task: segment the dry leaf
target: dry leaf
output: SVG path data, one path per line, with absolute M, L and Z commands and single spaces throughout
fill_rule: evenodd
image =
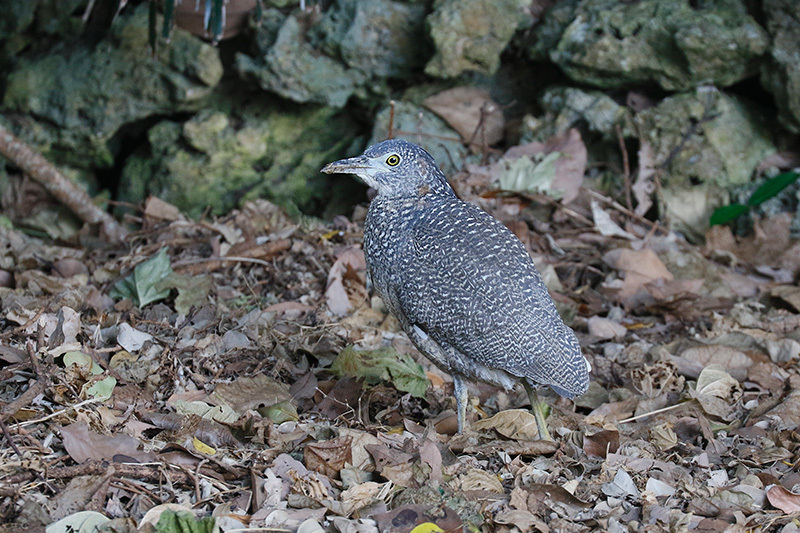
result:
M 366 269 L 366 263 L 363 251 L 359 248 L 350 246 L 340 252 L 328 275 L 327 287 L 325 293 L 328 306 L 332 313 L 339 316 L 347 314 L 354 308 L 365 304 L 368 300 L 368 296 L 362 276 Z
M 331 478 L 338 478 L 340 469 L 344 468 L 346 463 L 352 463 L 352 452 L 351 445 L 353 440 L 349 437 L 342 437 L 340 436 L 327 441 L 311 443 L 306 444 L 305 448 L 304 459 L 306 467 L 310 470 L 319 472 Z
M 463 491 L 486 491 L 500 493 L 504 492 L 502 484 L 497 476 L 483 470 L 473 468 L 459 478 L 459 488 Z
M 621 324 L 610 319 L 597 316 L 591 316 L 587 323 L 589 334 L 601 340 L 616 339 L 621 339 L 626 335 L 627 329 Z
M 592 456 L 605 458 L 609 452 L 614 454 L 619 448 L 619 431 L 613 430 L 603 430 L 591 435 L 585 435 L 583 441 L 583 448 L 587 455 Z
M 534 415 L 530 412 L 526 410 L 516 409 L 510 409 L 498 413 L 489 419 L 481 420 L 472 424 L 472 428 L 479 431 L 494 429 L 499 434 L 511 439 L 518 440 L 537 440 L 540 438 Z
M 468 86 L 463 86 L 449 89 L 427 98 L 423 101 L 423 105 L 445 120 L 466 141 L 481 145 L 485 139 L 487 145 L 492 145 L 502 140 L 504 132 L 504 119 L 501 107 L 491 100 L 488 91 Z
M 60 428 L 65 449 L 72 459 L 78 463 L 82 463 L 89 460 L 125 462 L 149 462 L 156 461 L 156 457 L 153 453 L 140 451 L 141 441 L 124 434 L 109 436 L 92 432 L 84 422 L 75 422 L 67 426 Z
M 787 514 L 791 514 L 800 513 L 800 494 L 798 494 L 791 492 L 781 485 L 769 485 L 766 490 L 766 495 L 768 500 L 771 505 Z

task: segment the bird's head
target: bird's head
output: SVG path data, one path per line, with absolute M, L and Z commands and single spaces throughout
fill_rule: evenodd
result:
M 443 173 L 437 166 L 432 156 L 426 151 L 417 145 L 401 139 L 390 139 L 370 146 L 362 155 L 329 163 L 321 171 L 327 173 L 348 173 L 355 174 L 381 195 L 390 197 L 419 196 L 430 192 L 442 194 L 454 194 Z

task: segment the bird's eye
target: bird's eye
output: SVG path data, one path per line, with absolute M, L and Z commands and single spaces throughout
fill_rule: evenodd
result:
M 386 160 L 386 163 L 390 166 L 397 166 L 400 162 L 400 158 L 397 154 L 393 154 L 389 156 L 388 156 Z

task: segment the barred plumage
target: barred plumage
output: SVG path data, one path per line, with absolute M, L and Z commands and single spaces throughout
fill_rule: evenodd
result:
M 459 415 L 459 430 L 463 430 L 466 392 L 462 379 L 481 380 L 510 390 L 519 379 L 548 385 L 563 396 L 571 397 L 587 392 L 590 369 L 573 331 L 563 323 L 532 260 L 522 244 L 504 225 L 476 206 L 458 199 L 431 156 L 419 146 L 403 140 L 388 140 L 369 147 L 362 156 L 330 163 L 322 171 L 354 173 L 379 192 L 370 205 L 364 231 L 364 249 L 372 285 L 419 350 L 454 378 Z

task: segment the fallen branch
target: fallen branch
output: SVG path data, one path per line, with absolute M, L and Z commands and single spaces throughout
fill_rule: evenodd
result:
M 127 234 L 127 230 L 123 227 L 110 215 L 94 204 L 90 196 L 56 169 L 54 165 L 1 125 L 0 126 L 0 154 L 6 157 L 28 175 L 43 186 L 54 198 L 66 206 L 84 222 L 90 224 L 101 224 L 102 232 L 106 239 L 118 241 L 123 239 Z

